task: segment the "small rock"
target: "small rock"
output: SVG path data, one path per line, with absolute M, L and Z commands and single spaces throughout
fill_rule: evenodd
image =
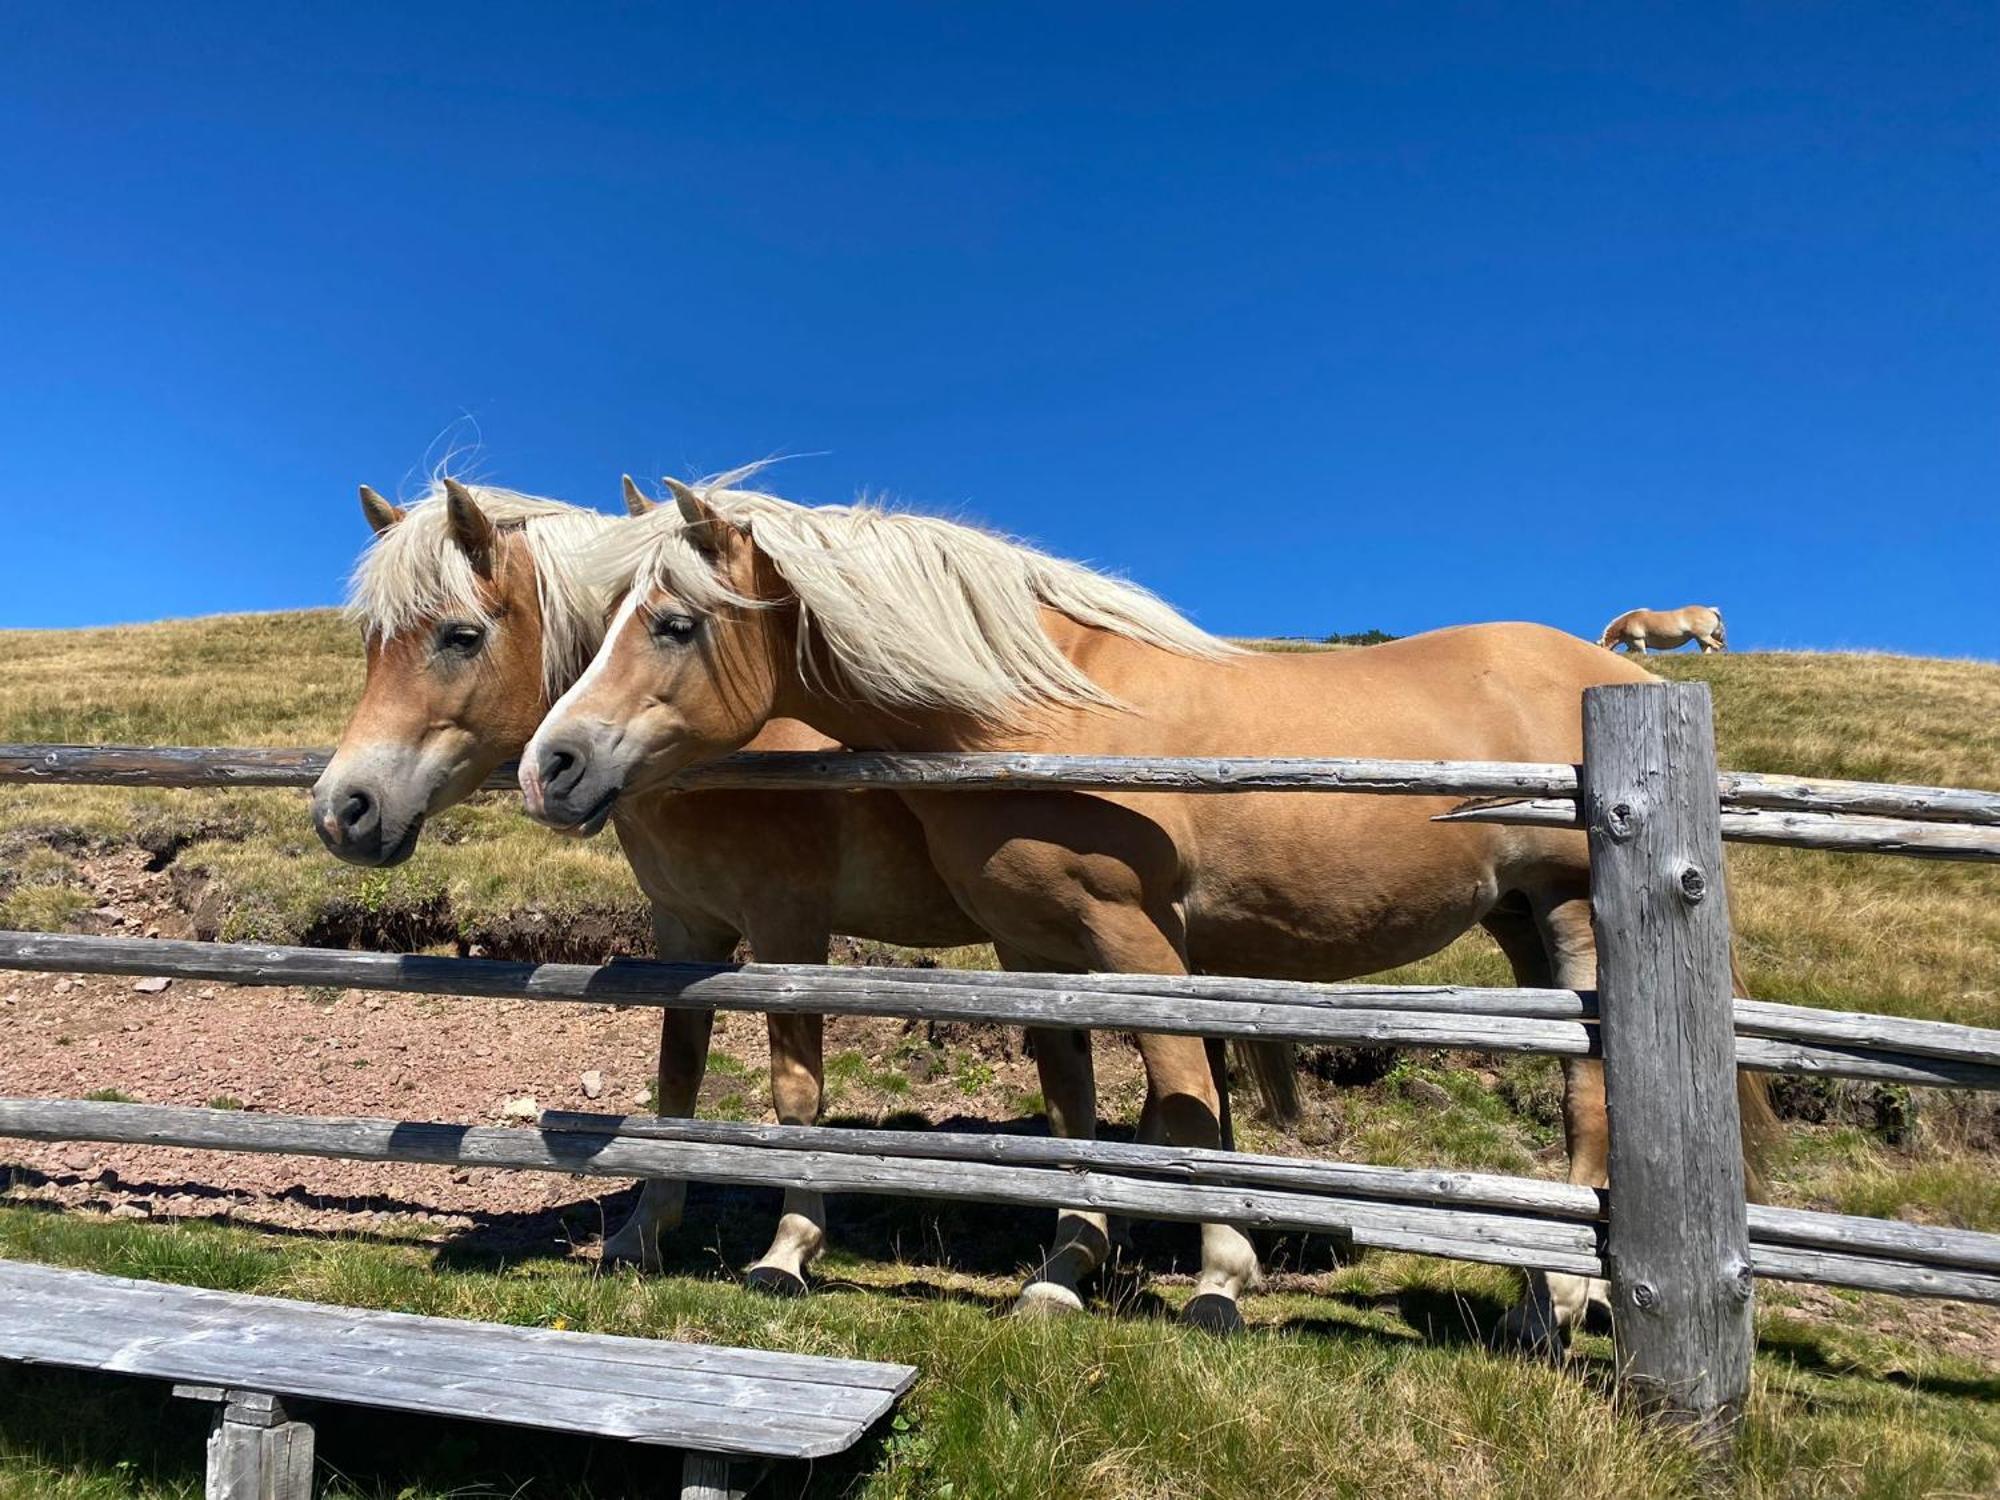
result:
M 121 918 L 122 914 L 116 906 L 107 904 L 91 908 L 90 914 L 105 919 L 116 919 Z
M 604 1078 L 601 1071 L 593 1069 L 582 1072 L 580 1080 L 582 1091 L 587 1099 L 595 1100 L 601 1096 L 604 1090 Z
M 151 925 L 146 930 L 146 936 L 149 938 L 158 938 L 161 934 L 161 928 L 157 925 Z
M 215 989 L 211 987 L 204 987 L 196 992 L 196 998 L 203 1000 L 211 1000 L 215 998 L 217 993 Z
M 61 1159 L 66 1169 L 79 1173 L 90 1173 L 96 1164 L 95 1154 L 88 1149 L 72 1148 L 64 1152 Z
M 364 1000 L 364 1008 L 371 1011 L 381 1011 L 385 1006 L 385 1001 L 378 996 L 371 995 Z
M 522 1096 L 502 1102 L 499 1111 L 500 1116 L 505 1119 L 533 1120 L 539 1117 L 540 1109 L 537 1099 L 533 1096 Z
M 114 1205 L 110 1211 L 110 1217 L 124 1219 L 150 1218 L 150 1205 L 136 1202 L 127 1202 Z
M 173 982 L 169 977 L 154 976 L 138 979 L 131 987 L 134 993 L 149 994 L 157 994 L 166 991 Z
M 21 998 L 18 992 L 11 992 L 11 991 L 0 997 L 0 1004 L 12 1006 L 18 1004 Z
M 647 1105 L 650 1096 L 647 1090 L 642 1089 L 637 1091 L 632 1095 L 631 1102 L 638 1105 Z
M 53 993 L 57 995 L 67 994 L 75 986 L 75 981 L 67 978 L 59 978 L 54 982 Z
M 1408 1097 L 1418 1103 L 1435 1108 L 1446 1108 L 1452 1103 L 1452 1097 L 1444 1088 L 1428 1079 L 1412 1079 L 1406 1086 L 1405 1091 Z

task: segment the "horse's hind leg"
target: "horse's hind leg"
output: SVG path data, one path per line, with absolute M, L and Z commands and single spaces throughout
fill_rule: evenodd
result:
M 662 1117 L 691 1118 L 705 1071 L 714 1017 L 713 1010 L 667 1010 L 663 1013 L 655 1111 Z M 680 1224 L 686 1196 L 686 1182 L 678 1179 L 646 1178 L 639 1202 L 624 1224 L 603 1242 L 601 1257 L 605 1264 L 633 1264 L 650 1273 L 661 1269 L 660 1235 Z M 732 954 L 738 935 L 720 928 L 695 930 L 677 916 L 656 907 L 654 917 L 657 955 L 665 961 L 724 962 Z
M 1496 909 L 1485 924 L 1510 961 L 1519 986 L 1589 990 L 1595 988 L 1595 955 L 1588 896 L 1570 896 Z M 1592 1301 L 1609 1307 L 1608 1284 L 1600 1278 L 1550 1272 L 1532 1272 L 1526 1299 L 1511 1311 L 1501 1330 L 1503 1336 L 1523 1344 L 1560 1347 Z M 1565 1085 L 1564 1114 L 1571 1183 L 1602 1188 L 1608 1179 L 1608 1135 L 1601 1064 L 1596 1059 L 1564 1059 Z

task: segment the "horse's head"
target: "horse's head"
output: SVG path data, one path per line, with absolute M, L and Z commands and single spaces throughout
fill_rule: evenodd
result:
M 690 487 L 668 479 L 676 504 L 607 533 L 599 550 L 601 584 L 625 590 L 594 660 L 551 710 L 521 756 L 520 779 L 527 813 L 550 826 L 590 834 L 602 826 L 621 793 L 645 791 L 682 769 L 729 753 L 749 741 L 773 717 L 791 653 L 782 585 L 763 564 L 747 530 L 732 522 Z
M 363 620 L 367 675 L 362 696 L 312 794 L 313 823 L 327 848 L 345 861 L 372 867 L 398 864 L 413 852 L 426 817 L 462 800 L 527 743 L 547 706 L 543 601 L 523 527 L 503 520 L 506 510 L 460 483 L 445 479 L 439 493 L 405 512 L 364 485 L 360 499 L 376 538 L 357 571 L 353 612 Z

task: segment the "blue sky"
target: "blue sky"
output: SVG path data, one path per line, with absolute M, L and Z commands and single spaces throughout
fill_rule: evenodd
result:
M 846 501 L 862 488 L 976 518 L 1142 579 L 1220 631 L 1299 634 L 1527 617 L 1590 633 L 1630 604 L 1721 603 L 1735 642 L 1983 654 L 2000 536 L 2000 12 L 1989 6 L 560 6 L 8 6 L 0 17 L 0 501 L 7 551 L 0 626 L 69 625 L 332 602 L 364 534 L 354 484 L 407 492 L 446 445 L 476 442 L 481 477 L 611 509 L 619 472 L 690 474 L 777 452 L 799 453 L 772 485 L 803 501 Z

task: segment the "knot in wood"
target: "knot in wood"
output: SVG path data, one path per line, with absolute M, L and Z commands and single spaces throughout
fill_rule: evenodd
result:
M 1603 824 L 1606 834 L 1614 840 L 1622 842 L 1631 839 L 1636 831 L 1637 813 L 1631 804 L 1624 802 L 1609 804 L 1604 810 Z
M 1630 1290 L 1630 1294 L 1633 1305 L 1640 1311 L 1649 1311 L 1657 1306 L 1659 1299 L 1657 1290 L 1650 1282 L 1640 1281 L 1633 1284 Z
M 1681 870 L 1679 877 L 1679 888 L 1684 899 L 1691 904 L 1701 902 L 1707 893 L 1708 883 L 1705 874 L 1698 866 L 1688 865 Z
M 1728 1290 L 1737 1300 L 1747 1303 L 1751 1299 L 1754 1289 L 1754 1279 L 1752 1267 L 1740 1259 L 1732 1258 L 1725 1268 L 1725 1279 Z

